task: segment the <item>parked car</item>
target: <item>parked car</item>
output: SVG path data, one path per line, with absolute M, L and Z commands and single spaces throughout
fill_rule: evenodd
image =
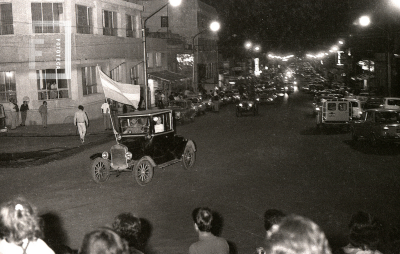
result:
M 370 109 L 366 110 L 362 115 L 361 119 L 353 122 L 351 128 L 351 132 L 352 138 L 355 142 L 361 138 L 365 138 L 369 140 L 372 145 L 376 145 L 380 142 L 400 143 L 400 109 L 385 109 L 380 108 L 376 109 Z
M 350 125 L 350 121 L 352 120 L 353 116 L 353 112 L 351 108 L 351 102 L 346 99 L 325 99 L 322 103 L 321 109 L 316 116 L 316 120 L 317 128 L 326 127 L 344 127 L 348 129 Z
M 150 182 L 153 177 L 154 172 L 154 168 L 163 168 L 176 163 L 181 162 L 185 169 L 189 169 L 193 167 L 196 159 L 196 147 L 194 142 L 176 134 L 176 132 L 173 122 L 173 114 L 172 110 L 166 109 L 158 109 L 156 110 L 137 111 L 117 116 L 116 131 L 116 144 L 111 147 L 109 151 L 94 154 L 89 158 L 92 160 L 91 171 L 92 178 L 95 182 L 100 183 L 107 181 L 112 174 L 118 176 L 123 172 L 132 172 L 136 180 L 139 185 L 145 185 Z
M 258 98 L 258 102 L 261 104 L 271 104 L 275 102 L 275 99 L 278 97 L 272 92 L 262 91 L 256 94 L 256 98 Z
M 193 102 L 192 103 L 196 112 L 196 115 L 204 115 L 206 112 L 206 104 L 202 99 L 202 98 L 198 96 L 199 97 L 195 97 L 189 98 L 187 99 Z
M 180 123 L 183 124 L 187 121 L 189 120 L 194 121 L 194 116 L 195 118 L 196 113 L 195 109 L 191 100 L 183 99 L 179 99 L 181 100 L 175 100 L 169 101 L 168 105 L 164 108 L 167 108 L 173 110 L 175 120 Z
M 381 97 L 377 97 L 373 96 L 375 97 L 370 97 L 365 101 L 363 109 L 370 109 L 377 108 L 381 107 L 383 100 L 383 98 Z
M 245 113 L 250 113 L 254 115 L 254 116 L 258 114 L 258 104 L 255 100 L 247 99 L 245 100 L 241 100 L 236 106 L 236 115 L 237 117 L 241 116 Z
M 382 100 L 382 102 L 381 107 L 387 109 L 400 109 L 400 98 L 396 97 L 384 97 Z

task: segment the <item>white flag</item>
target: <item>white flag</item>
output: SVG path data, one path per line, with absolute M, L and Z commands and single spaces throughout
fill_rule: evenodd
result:
M 96 70 L 100 79 L 102 86 L 104 91 L 105 97 L 124 104 L 133 105 L 137 110 L 140 99 L 140 86 L 138 85 L 127 84 L 118 82 L 111 79 L 106 74 L 102 72 L 99 66 L 96 66 Z

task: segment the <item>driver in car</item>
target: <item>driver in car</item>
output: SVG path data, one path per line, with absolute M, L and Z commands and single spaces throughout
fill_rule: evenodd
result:
M 132 118 L 131 120 L 130 118 L 129 124 L 123 132 L 123 134 L 138 133 L 142 133 L 143 131 L 143 125 L 140 118 L 138 119 Z

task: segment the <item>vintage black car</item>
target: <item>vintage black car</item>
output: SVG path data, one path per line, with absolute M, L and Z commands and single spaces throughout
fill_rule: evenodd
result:
M 255 100 L 249 99 L 245 99 L 247 100 L 242 100 L 238 103 L 236 105 L 236 115 L 237 117 L 241 116 L 245 113 L 250 113 L 254 115 L 254 116 L 258 114 L 258 104 Z
M 400 110 L 388 109 L 376 108 L 378 109 L 368 109 L 364 111 L 362 115 L 360 120 L 354 121 L 351 126 L 351 133 L 353 141 L 357 141 L 361 138 L 367 138 L 373 146 L 377 145 L 379 142 L 396 143 L 400 143 Z
M 94 154 L 90 157 L 92 161 L 91 172 L 94 181 L 98 183 L 105 182 L 111 174 L 119 176 L 122 172 L 132 172 L 139 185 L 144 185 L 150 182 L 154 173 L 154 167 L 163 168 L 176 163 L 181 162 L 185 169 L 189 169 L 193 167 L 196 159 L 196 147 L 194 142 L 176 134 L 176 132 L 173 122 L 172 110 L 166 109 L 158 109 L 156 110 L 136 111 L 131 113 L 123 114 L 116 117 L 118 121 L 114 124 L 117 144 L 113 145 L 109 151 Z
M 179 99 L 181 100 L 171 100 L 165 108 L 173 110 L 174 117 L 176 121 L 182 123 L 180 124 L 184 124 L 187 120 L 193 121 L 196 114 L 195 108 L 191 100 L 183 99 Z

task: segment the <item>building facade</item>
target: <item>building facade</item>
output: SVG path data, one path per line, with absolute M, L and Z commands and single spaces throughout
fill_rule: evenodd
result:
M 144 86 L 143 67 L 143 51 L 141 31 L 141 23 L 143 6 L 135 3 L 119 0 L 106 0 L 102 1 L 86 0 L 1 0 L 0 8 L 0 103 L 4 105 L 7 115 L 9 116 L 8 104 L 10 99 L 16 99 L 18 106 L 22 104 L 24 96 L 30 98 L 27 125 L 41 124 L 38 108 L 45 100 L 48 104 L 48 124 L 71 122 L 78 105 L 83 105 L 91 119 L 101 117 L 100 107 L 105 99 L 101 84 L 96 75 L 95 68 L 98 64 L 104 72 L 116 81 Z M 147 42 L 149 50 L 147 55 L 152 68 L 156 70 L 168 65 L 165 58 L 166 41 L 162 39 L 150 38 Z M 10 116 L 6 122 L 10 123 Z

